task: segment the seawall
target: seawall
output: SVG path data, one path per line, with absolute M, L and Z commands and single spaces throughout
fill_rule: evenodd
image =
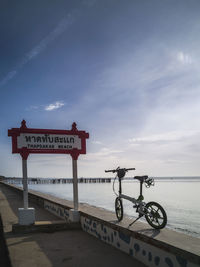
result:
M 200 239 L 185 235 L 168 229 L 158 230 L 152 229 L 148 224 L 139 222 L 128 228 L 130 222 L 130 218 L 125 218 L 122 222 L 117 223 L 115 214 L 104 209 L 84 204 L 79 204 L 81 226 L 84 231 L 113 246 L 121 250 L 142 262 L 148 266 L 175 267 L 191 267 L 200 266 Z M 69 209 L 73 208 L 73 203 L 70 201 L 61 199 L 35 191 L 29 190 L 29 199 L 38 205 L 64 220 L 69 221 Z M 12 185 L 3 184 L 6 186 L 11 188 L 22 195 L 22 189 Z

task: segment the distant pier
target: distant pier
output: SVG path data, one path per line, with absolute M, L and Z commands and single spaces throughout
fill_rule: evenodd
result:
M 73 179 L 69 178 L 55 178 L 57 179 L 49 178 L 28 178 L 28 184 L 68 184 L 73 183 Z M 109 183 L 111 182 L 111 178 L 78 178 L 78 183 Z M 22 182 L 22 178 L 5 178 L 4 181 L 9 184 L 21 184 Z

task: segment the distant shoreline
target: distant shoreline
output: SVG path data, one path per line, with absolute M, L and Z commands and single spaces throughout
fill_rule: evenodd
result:
M 152 177 L 156 180 L 189 180 L 191 179 L 200 180 L 200 176 L 174 176 L 162 177 L 150 176 L 148 177 Z M 71 178 L 61 177 L 54 178 L 48 177 L 28 177 L 28 180 L 35 179 L 39 179 L 43 180 L 48 179 L 52 180 L 63 179 L 73 179 L 70 177 Z M 116 178 L 112 177 L 79 177 L 79 179 L 83 178 L 84 179 L 110 179 L 112 180 Z M 2 181 L 3 180 L 12 179 L 22 179 L 22 177 L 3 177 Z M 122 179 L 125 180 L 134 180 L 133 177 L 126 177 Z

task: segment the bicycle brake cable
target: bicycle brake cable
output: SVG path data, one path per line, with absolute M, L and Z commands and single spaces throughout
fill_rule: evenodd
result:
M 116 192 L 114 187 L 117 176 L 118 175 L 116 175 L 113 182 L 113 191 L 116 196 L 118 196 L 118 194 Z

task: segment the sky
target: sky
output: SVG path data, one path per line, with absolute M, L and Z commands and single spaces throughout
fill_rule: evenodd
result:
M 133 167 L 137 169 L 129 175 L 172 176 L 200 176 L 200 0 L 187 1 L 183 0 L 76 0 L 11 1 L 3 0 L 0 3 L 0 154 L 0 174 L 9 177 L 22 177 L 22 162 L 19 154 L 12 154 L 11 139 L 8 135 L 8 129 L 20 127 L 21 120 L 25 119 L 29 128 L 58 129 L 70 129 L 73 122 L 77 122 L 77 128 L 89 133 L 90 137 L 87 141 L 87 154 L 78 156 L 78 177 L 104 177 L 111 176 L 103 171 L 119 167 Z M 31 154 L 28 159 L 28 177 L 72 177 L 72 160 L 70 155 Z

